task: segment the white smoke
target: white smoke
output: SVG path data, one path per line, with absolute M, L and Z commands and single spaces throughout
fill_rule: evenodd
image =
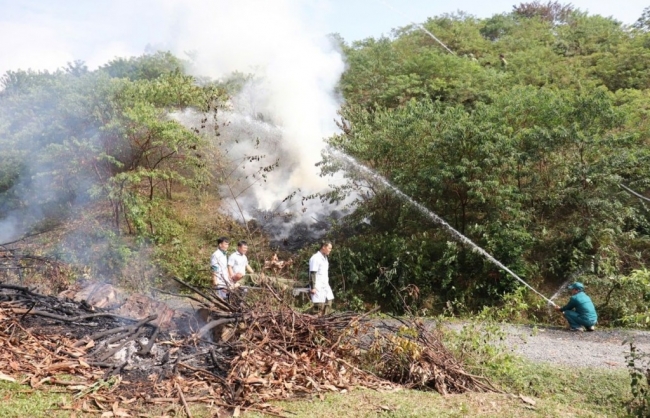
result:
M 268 173 L 265 183 L 251 177 L 252 163 L 238 174 L 243 181 L 235 186 L 240 206 L 244 206 L 248 216 L 253 209 L 270 210 L 294 206 L 293 214 L 303 214 L 308 219 L 321 209 L 316 201 L 307 202 L 310 211 L 295 211 L 296 202 L 301 210 L 305 208 L 300 197 L 327 190 L 328 180 L 319 176 L 320 170 L 316 165 L 320 160 L 325 138 L 336 132 L 335 117 L 341 101 L 335 96 L 335 88 L 344 69 L 344 60 L 333 42 L 317 29 L 317 24 L 307 20 L 303 7 L 305 2 L 293 0 L 265 1 L 247 0 L 234 2 L 220 1 L 169 2 L 167 11 L 178 18 L 172 25 L 176 28 L 175 37 L 171 44 L 175 52 L 191 51 L 194 74 L 219 79 L 235 71 L 254 75 L 238 96 L 233 98 L 231 111 L 223 114 L 221 122 L 225 125 L 220 139 L 229 158 L 237 163 L 246 155 L 263 154 L 267 157 L 259 164 L 268 165 L 278 160 L 279 167 Z M 280 205 L 283 198 L 298 191 L 290 204 Z M 239 195 L 244 188 L 248 192 Z M 259 139 L 261 144 L 254 148 Z
M 16 214 L 11 213 L 5 218 L 0 221 L 0 244 L 7 243 L 16 238 L 19 232 L 18 227 L 20 220 Z
M 285 211 L 300 214 L 308 221 L 324 209 L 315 199 L 304 203 L 311 210 L 304 212 L 300 197 L 327 190 L 328 179 L 321 178 L 316 163 L 320 160 L 325 138 L 337 131 L 334 122 L 340 101 L 335 94 L 336 85 L 344 69 L 343 58 L 318 21 L 319 10 L 328 8 L 329 0 L 144 0 L 135 3 L 125 0 L 87 4 L 66 5 L 62 11 L 45 3 L 35 2 L 29 14 L 16 4 L 6 8 L 1 31 L 7 39 L 16 38 L 20 48 L 14 48 L 12 43 L 0 46 L 1 70 L 56 68 L 76 59 L 86 60 L 92 70 L 114 56 L 139 55 L 138 51 L 170 50 L 181 58 L 191 57 L 193 75 L 218 79 L 235 72 L 254 75 L 238 96 L 233 98 L 231 112 L 223 114 L 223 150 L 234 163 L 248 155 L 263 154 L 267 157 L 257 165 L 270 165 L 278 160 L 279 167 L 266 174 L 266 181 L 252 180 L 253 163 L 236 173 L 241 181 L 233 185 L 235 194 L 249 218 L 256 209 Z M 14 235 L 17 229 L 2 226 L 6 236 Z M 292 201 L 282 203 L 283 198 L 296 192 Z M 227 210 L 237 214 L 233 201 Z

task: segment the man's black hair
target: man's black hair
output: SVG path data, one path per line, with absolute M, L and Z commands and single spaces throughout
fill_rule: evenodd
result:
M 217 243 L 218 245 L 224 242 L 228 243 L 230 242 L 229 238 L 225 237 L 221 237 L 217 239 Z
M 237 247 L 247 246 L 248 245 L 246 241 L 242 240 L 237 243 Z

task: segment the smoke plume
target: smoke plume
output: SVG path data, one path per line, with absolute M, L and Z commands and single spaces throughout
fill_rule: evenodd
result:
M 223 0 L 146 0 L 136 3 L 120 0 L 108 2 L 101 0 L 88 5 L 54 7 L 45 3 L 33 2 L 26 6 L 27 13 L 22 13 L 19 6 L 13 5 L 6 9 L 4 31 L 14 28 L 24 28 L 24 36 L 20 37 L 20 48 L 12 49 L 12 42 L 0 47 L 1 71 L 22 69 L 53 70 L 75 59 L 84 60 L 92 70 L 118 55 L 136 55 L 157 50 L 170 50 L 176 55 L 191 62 L 191 74 L 220 80 L 235 72 L 252 75 L 248 82 L 231 101 L 229 111 L 221 114 L 221 151 L 237 169 L 223 195 L 232 197 L 225 209 L 240 217 L 242 208 L 246 220 L 261 214 L 282 213 L 283 217 L 269 221 L 276 223 L 273 231 L 286 230 L 297 221 L 320 225 L 329 212 L 317 199 L 305 200 L 301 198 L 327 189 L 328 179 L 321 178 L 316 163 L 320 160 L 325 138 L 336 131 L 334 120 L 340 100 L 336 97 L 335 88 L 344 67 L 342 56 L 316 20 L 318 9 L 327 7 L 327 1 L 276 0 L 272 1 L 252 0 L 227 1 Z M 6 208 L 0 228 L 0 241 L 20 236 L 38 221 L 39 215 L 28 208 Z M 196 126 L 189 115 L 176 115 L 185 123 Z M 241 163 L 253 154 L 263 157 L 253 163 Z M 39 190 L 44 193 L 51 190 L 45 177 Z M 259 171 L 261 166 L 272 167 L 261 179 Z M 84 180 L 79 178 L 79 186 L 86 187 Z M 21 214 L 30 213 L 30 222 Z M 25 172 L 39 172 L 44 170 L 32 169 Z
M 275 223 L 273 231 L 283 230 L 286 236 L 289 228 L 300 222 L 316 226 L 331 208 L 323 206 L 317 199 L 307 200 L 302 198 L 327 190 L 328 180 L 319 176 L 319 168 L 315 165 L 320 161 L 325 139 L 336 131 L 334 120 L 340 103 L 334 92 L 344 68 L 343 59 L 335 44 L 320 31 L 313 29 L 318 26 L 306 20 L 300 2 L 291 0 L 268 2 L 247 0 L 234 3 L 225 1 L 205 2 L 204 7 L 187 8 L 180 4 L 168 10 L 179 17 L 177 37 L 173 45 L 174 51 L 191 51 L 192 71 L 197 75 L 220 79 L 235 71 L 254 75 L 232 100 L 230 111 L 222 114 L 220 142 L 227 157 L 239 166 L 229 184 L 231 197 L 236 196 L 238 205 L 231 201 L 230 209 L 235 215 L 242 208 L 246 219 L 257 215 L 259 221 Z M 259 168 L 277 163 L 277 167 L 265 173 L 265 180 L 254 174 Z M 264 157 L 255 164 L 243 164 L 246 158 L 255 155 Z M 259 213 L 267 213 L 266 221 L 259 218 Z M 283 214 L 278 219 L 274 214 Z

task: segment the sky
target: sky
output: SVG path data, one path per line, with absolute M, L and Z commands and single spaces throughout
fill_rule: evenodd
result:
M 52 70 L 74 60 L 84 60 L 92 69 L 117 56 L 133 56 L 158 48 L 165 49 L 175 37 L 184 16 L 190 16 L 188 9 L 205 3 L 192 1 L 162 0 L 0 0 L 0 72 L 19 69 Z M 390 34 L 392 29 L 416 22 L 423 22 L 429 17 L 461 10 L 481 18 L 511 11 L 517 0 L 457 0 L 453 2 L 424 0 L 259 0 L 266 5 L 272 1 L 280 5 L 292 3 L 301 5 L 295 11 L 303 22 L 316 32 L 324 34 L 337 32 L 348 42 Z M 569 3 L 581 10 L 614 18 L 627 24 L 633 23 L 648 5 L 647 0 L 629 0 L 614 2 L 610 0 L 575 0 Z M 256 21 L 243 18 L 238 24 L 244 27 Z

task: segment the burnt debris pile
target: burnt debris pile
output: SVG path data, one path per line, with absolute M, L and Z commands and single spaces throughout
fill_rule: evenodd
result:
M 9 380 L 28 376 L 23 381 L 35 387 L 45 384 L 62 385 L 75 392 L 78 401 L 91 395 L 111 404 L 129 399 L 152 403 L 172 402 L 185 405 L 200 402 L 220 408 L 258 410 L 279 414 L 267 401 L 317 395 L 327 392 L 345 392 L 357 387 L 391 390 L 400 386 L 434 389 L 443 394 L 494 390 L 487 382 L 464 371 L 461 364 L 443 346 L 439 335 L 414 322 L 405 322 L 393 327 L 354 313 L 341 313 L 320 317 L 298 312 L 289 307 L 271 288 L 266 289 L 265 297 L 252 297 L 244 292 L 234 292 L 228 302 L 209 292 L 186 285 L 195 293 L 187 295 L 199 309 L 175 314 L 172 320 L 160 323 L 156 314 L 133 318 L 81 302 L 38 294 L 24 287 L 0 284 L 0 368 L 8 372 L 0 377 Z M 57 377 L 63 373 L 73 377 L 74 384 Z M 101 383 L 108 389 L 96 390 Z

